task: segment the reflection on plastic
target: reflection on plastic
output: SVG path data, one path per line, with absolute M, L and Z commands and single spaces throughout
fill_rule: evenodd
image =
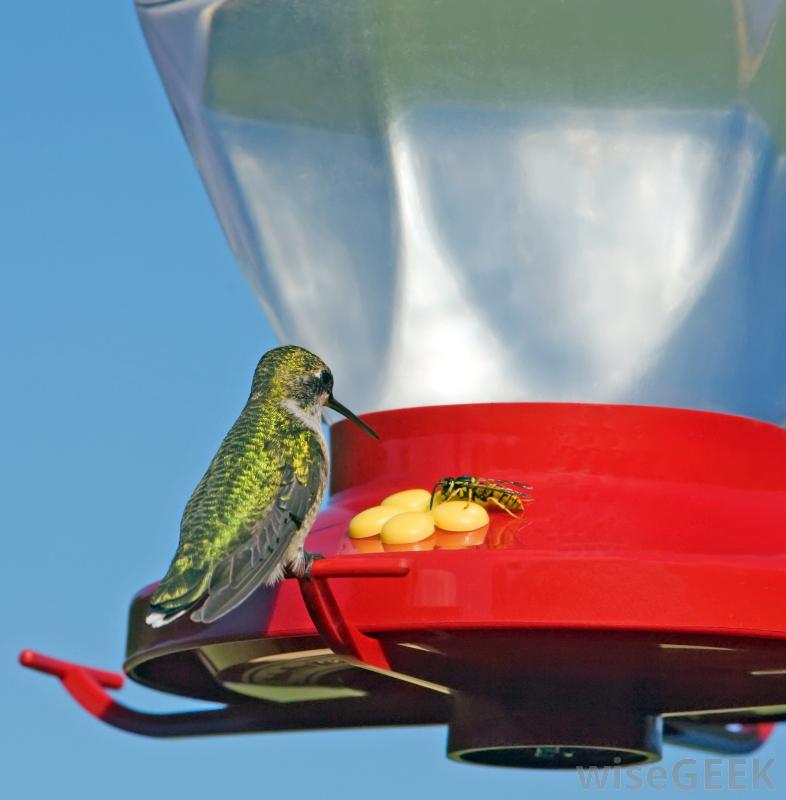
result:
M 233 249 L 281 338 L 315 349 L 331 364 L 351 406 L 361 411 L 424 404 L 505 400 L 588 401 L 669 405 L 732 412 L 780 423 L 786 419 L 786 184 L 786 97 L 780 64 L 786 36 L 780 0 L 685 4 L 671 1 L 584 0 L 445 4 L 325 0 L 293 5 L 289 0 L 182 0 L 138 7 L 145 34 Z
M 391 544 L 383 543 L 379 536 L 360 539 L 347 539 L 351 544 L 352 550 L 358 553 L 391 552 L 423 551 L 437 549 L 448 549 L 452 550 L 477 548 L 486 542 L 490 526 L 486 525 L 473 531 L 454 532 L 437 529 L 433 535 L 421 541 L 398 544 Z M 522 522 L 516 520 L 504 521 L 498 527 L 504 530 L 508 530 L 512 523 L 517 525 L 517 529 L 521 528 Z

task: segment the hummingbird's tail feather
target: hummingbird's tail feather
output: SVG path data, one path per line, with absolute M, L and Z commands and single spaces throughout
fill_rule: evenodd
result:
M 210 570 L 203 568 L 192 568 L 181 574 L 177 573 L 167 575 L 151 598 L 150 607 L 150 612 L 146 617 L 146 623 L 152 627 L 159 628 L 172 622 L 183 615 L 197 604 L 206 594 L 210 578 Z
M 288 467 L 285 472 L 278 498 L 269 512 L 256 523 L 249 539 L 217 565 L 212 573 L 205 602 L 191 614 L 191 620 L 208 624 L 225 615 L 239 605 L 261 585 L 272 586 L 283 578 L 287 557 L 287 551 L 298 532 L 304 536 L 303 523 L 315 501 L 313 492 L 298 481 L 292 468 Z
M 147 624 L 154 628 L 160 628 L 172 622 L 186 613 L 188 609 L 187 608 L 179 611 L 173 614 L 168 615 L 162 612 L 151 612 L 146 616 L 145 620 Z

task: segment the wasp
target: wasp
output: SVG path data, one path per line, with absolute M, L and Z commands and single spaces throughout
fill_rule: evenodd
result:
M 530 485 L 520 482 L 502 479 L 492 479 L 464 475 L 456 477 L 444 477 L 434 485 L 431 496 L 430 508 L 434 506 L 434 500 L 438 493 L 446 501 L 456 498 L 493 504 L 515 517 L 515 512 L 522 512 L 524 504 L 533 501 L 527 490 L 533 490 Z

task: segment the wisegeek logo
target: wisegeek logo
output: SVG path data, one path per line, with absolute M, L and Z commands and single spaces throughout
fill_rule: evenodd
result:
M 659 765 L 646 767 L 642 766 L 622 768 L 616 767 L 577 767 L 576 771 L 582 789 L 610 790 L 663 789 L 668 787 L 684 790 L 775 790 L 775 784 L 768 772 L 775 761 L 771 757 L 763 762 L 757 758 L 752 759 L 734 758 L 727 759 L 711 758 L 701 760 L 686 758 L 678 761 L 669 769 Z

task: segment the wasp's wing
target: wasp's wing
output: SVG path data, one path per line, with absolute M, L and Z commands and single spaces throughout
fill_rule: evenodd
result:
M 522 482 L 505 479 L 491 478 L 477 478 L 479 484 L 487 485 L 504 489 L 512 487 L 516 487 L 520 489 L 529 490 L 534 488 L 530 485 Z
M 521 482 L 504 479 L 484 478 L 478 478 L 477 489 L 503 493 L 517 498 L 520 503 L 528 503 L 534 500 L 529 492 L 534 488 L 530 485 Z
M 254 526 L 248 539 L 231 552 L 214 567 L 207 590 L 207 597 L 204 603 L 192 613 L 191 619 L 198 622 L 209 623 L 226 614 L 240 604 L 261 585 L 275 583 L 282 577 L 286 550 L 301 527 L 320 494 L 321 484 L 318 470 L 311 470 L 306 484 L 300 483 L 293 467 L 286 467 L 282 473 L 281 485 L 268 511 Z

